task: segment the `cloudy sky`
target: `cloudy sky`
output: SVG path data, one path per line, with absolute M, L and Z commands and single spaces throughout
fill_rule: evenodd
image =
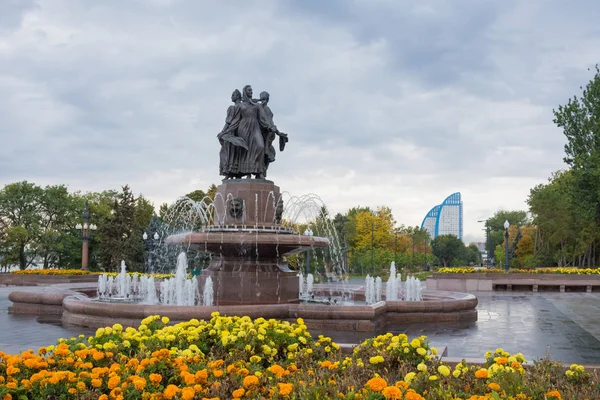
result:
M 455 190 L 463 195 L 465 242 L 483 238 L 480 221 L 500 209 L 524 209 L 530 188 L 546 181 L 551 172 L 562 168 L 564 136 L 552 123 L 552 109 L 563 103 L 594 75 L 588 69 L 600 60 L 600 4 L 597 0 L 413 1 L 389 0 L 215 1 L 177 0 L 0 0 L 0 185 L 25 179 L 42 185 L 64 183 L 72 190 L 96 191 L 128 185 L 158 204 L 219 182 L 217 134 L 222 127 L 232 90 L 251 83 L 256 93 L 269 90 L 275 123 L 291 137 L 288 146 L 269 170 L 269 178 L 292 195 L 317 193 L 334 213 L 355 206 L 390 206 L 399 224 L 419 225 L 427 211 Z

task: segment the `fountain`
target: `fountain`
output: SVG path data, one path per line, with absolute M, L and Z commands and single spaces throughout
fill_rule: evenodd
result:
M 214 213 L 212 224 L 203 227 L 200 232 L 194 232 L 172 235 L 165 240 L 170 245 L 182 244 L 189 248 L 213 255 L 212 259 L 207 269 L 203 270 L 199 277 L 199 285 L 203 288 L 208 277 L 213 281 L 214 301 L 215 305 L 254 304 L 277 304 L 298 302 L 300 290 L 297 273 L 289 269 L 285 261 L 285 257 L 313 248 L 327 247 L 330 242 L 327 238 L 299 234 L 282 224 L 283 204 L 279 188 L 270 181 L 262 179 L 229 179 L 219 186 L 214 205 Z
M 97 290 L 99 301 L 141 303 L 147 304 L 185 305 L 212 305 L 212 282 L 208 281 L 205 285 L 203 297 L 199 291 L 198 282 L 196 278 L 187 279 L 187 256 L 183 251 L 178 257 L 176 272 L 173 278 L 163 280 L 159 285 L 161 290 L 157 293 L 155 280 L 153 276 L 145 276 L 131 275 L 127 274 L 125 262 L 121 261 L 121 270 L 115 278 L 103 274 L 99 276 Z
M 100 302 L 83 296 L 74 289 L 45 293 L 12 292 L 8 298 L 14 303 L 12 309 L 30 312 L 48 307 L 54 312 L 60 311 L 64 323 L 95 327 L 117 322 L 129 326 L 137 326 L 140 320 L 150 315 L 167 315 L 174 321 L 209 318 L 215 310 L 228 315 L 288 319 L 303 318 L 311 330 L 378 331 L 388 326 L 416 322 L 443 322 L 475 321 L 477 300 L 473 295 L 453 292 L 422 292 L 420 282 L 411 276 L 403 285 L 393 263 L 390 267 L 390 277 L 385 286 L 387 298 L 383 295 L 383 280 L 379 277 L 367 276 L 363 293 L 359 286 L 351 288 L 348 284 L 315 283 L 307 262 L 305 276 L 289 268 L 287 258 L 306 251 L 306 260 L 319 249 L 329 248 L 330 262 L 325 263 L 325 278 L 342 277 L 346 271 L 342 249 L 330 221 L 315 231 L 321 234 L 300 234 L 296 220 L 308 208 L 314 209 L 320 207 L 317 196 L 285 197 L 273 181 L 265 179 L 268 165 L 274 160 L 274 149 L 270 139 L 261 145 L 259 137 L 280 136 L 279 147 L 282 152 L 288 136 L 278 131 L 260 107 L 266 107 L 266 102 L 252 100 L 252 90 L 246 86 L 244 101 L 235 100 L 235 105 L 229 108 L 227 122 L 219 137 L 221 144 L 221 174 L 225 176 L 213 199 L 194 202 L 189 199 L 178 200 L 172 207 L 172 213 L 190 217 L 180 225 L 167 214 L 164 219 L 170 226 L 170 235 L 158 235 L 164 245 L 151 258 L 170 266 L 174 255 L 180 251 L 210 256 L 210 263 L 198 276 L 188 279 L 186 273 L 187 262 L 185 253 L 178 256 L 175 276 L 159 283 L 152 276 L 130 277 L 123 262 L 118 277 L 103 275 L 99 277 L 97 291 Z M 320 209 L 313 217 L 315 221 L 329 221 Z M 158 269 L 150 268 L 162 272 L 160 262 L 156 262 Z

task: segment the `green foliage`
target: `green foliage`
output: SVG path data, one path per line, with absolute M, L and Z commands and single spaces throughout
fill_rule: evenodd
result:
M 449 266 L 460 259 L 460 257 L 464 255 L 465 247 L 461 239 L 454 235 L 439 235 L 432 242 L 433 255 L 437 257 L 445 268 Z
M 113 271 L 117 269 L 122 259 L 125 261 L 130 271 L 143 271 L 145 258 L 144 255 L 144 245 L 142 237 L 143 230 L 149 222 L 150 217 L 146 219 L 146 215 L 148 210 L 143 208 L 147 206 L 147 202 L 135 199 L 127 184 L 122 190 L 114 201 L 110 216 L 106 218 L 100 226 L 98 235 L 101 245 L 99 255 L 104 269 L 108 271 Z M 136 213 L 136 203 L 141 204 L 142 209 Z M 139 222 L 147 222 L 143 225 Z
M 10 250 L 6 255 L 10 260 L 16 260 L 21 269 L 24 269 L 31 265 L 36 254 L 35 249 L 35 239 L 40 236 L 42 221 L 41 204 L 44 191 L 41 187 L 27 181 L 23 181 L 6 185 L 0 192 L 0 230 L 4 231 L 10 229 L 4 236 L 8 242 L 4 243 L 0 243 L 0 247 Z

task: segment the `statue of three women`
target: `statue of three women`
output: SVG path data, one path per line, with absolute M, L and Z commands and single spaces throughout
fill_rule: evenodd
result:
M 239 179 L 243 177 L 251 178 L 253 174 L 256 179 L 265 179 L 269 164 L 275 161 L 275 150 L 273 143 L 275 137 L 279 135 L 279 147 L 282 152 L 288 140 L 287 134 L 279 131 L 273 121 L 273 114 L 268 105 L 270 93 L 262 92 L 259 99 L 252 99 L 253 92 L 251 85 L 246 85 L 241 92 L 236 89 L 232 94 L 231 99 L 234 104 L 228 108 L 225 126 L 217 136 L 221 144 L 219 173 L 227 179 Z

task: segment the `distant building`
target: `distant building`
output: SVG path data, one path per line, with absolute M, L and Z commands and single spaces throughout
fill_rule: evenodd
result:
M 442 235 L 451 234 L 456 236 L 462 239 L 463 235 L 463 205 L 460 192 L 456 192 L 447 197 L 441 204 L 433 207 L 427 214 L 423 220 L 421 227 L 428 231 L 432 238 Z

